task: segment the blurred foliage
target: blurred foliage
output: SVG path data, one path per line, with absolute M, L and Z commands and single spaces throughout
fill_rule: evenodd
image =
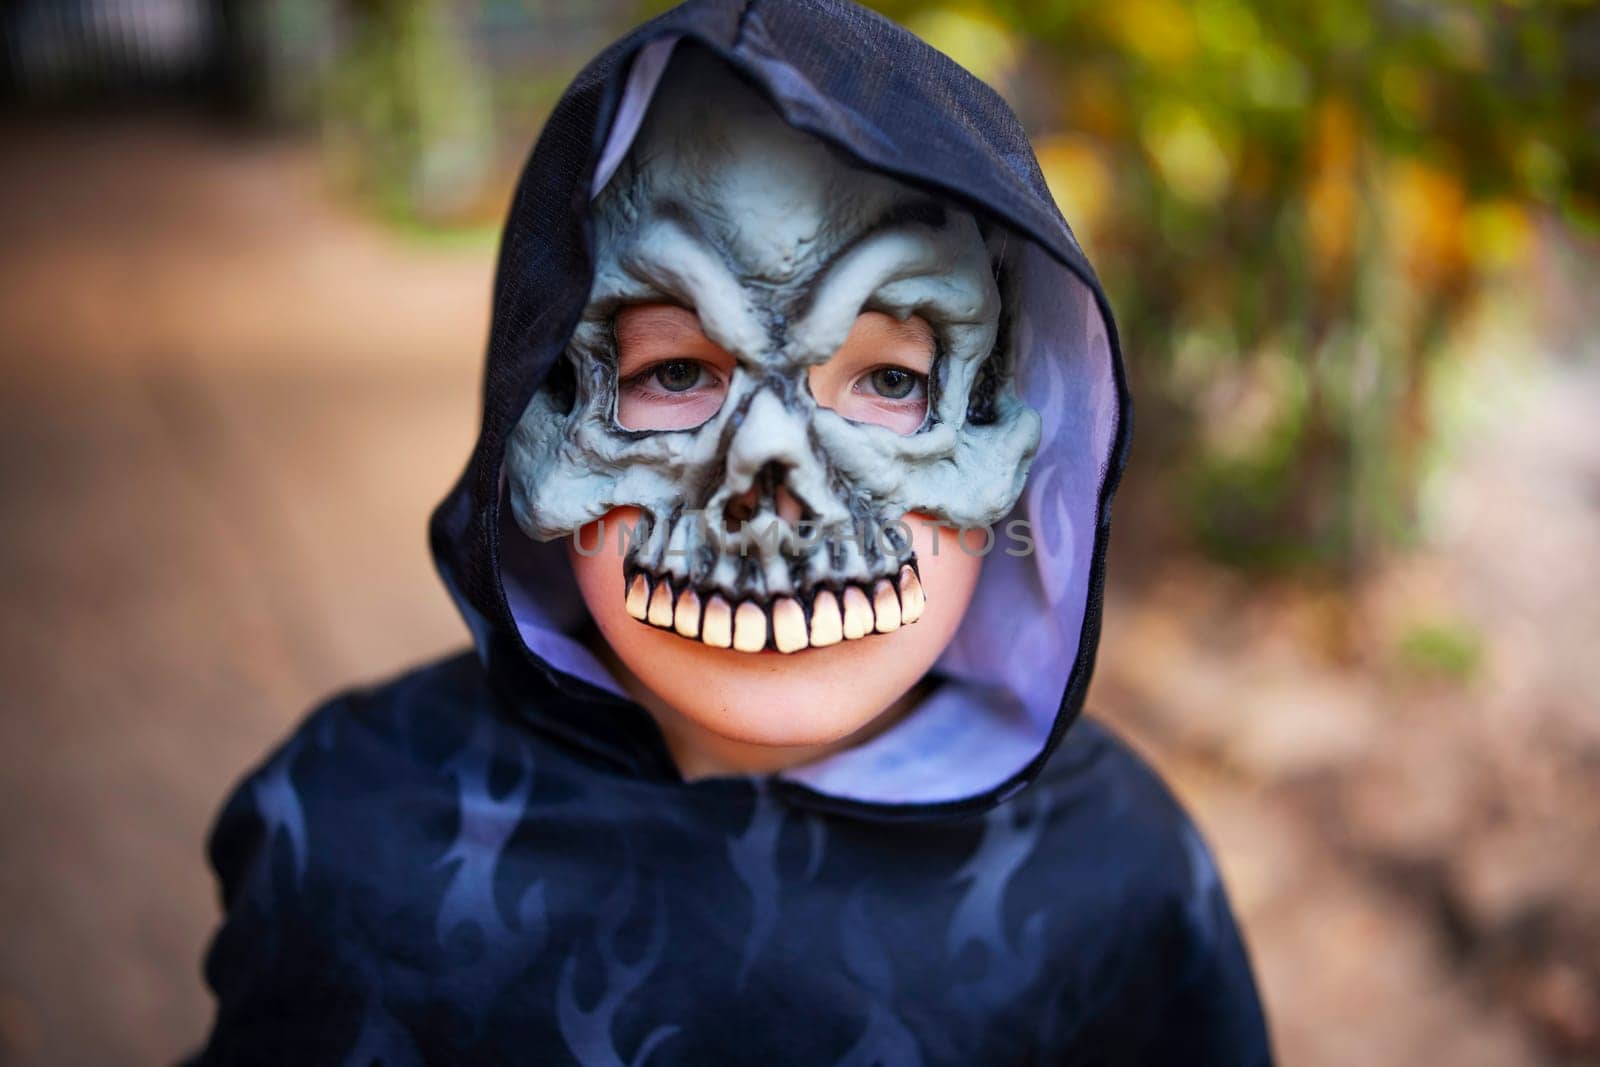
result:
M 1400 665 L 1417 674 L 1455 681 L 1465 681 L 1474 675 L 1481 666 L 1484 653 L 1482 634 L 1466 624 L 1456 621 L 1432 621 L 1416 624 L 1401 635 L 1397 651 Z
M 337 172 L 392 216 L 404 220 L 449 218 L 465 211 L 477 195 L 493 149 L 493 127 L 484 75 L 449 5 L 431 0 L 347 0 L 337 8 L 349 36 L 337 62 L 331 67 L 321 108 L 329 151 Z
M 411 233 L 446 232 L 458 226 L 484 227 L 501 223 L 510 184 L 547 114 L 584 61 L 633 23 L 637 10 L 631 0 L 367 0 L 279 0 L 271 32 L 294 69 L 291 81 L 322 86 L 311 112 L 322 123 L 334 168 L 348 185 Z
M 1591 3 L 1326 0 L 1304 5 L 1265 0 L 1118 0 L 1114 3 L 1030 0 L 943 4 L 882 0 L 872 6 L 901 21 L 1002 91 L 1028 124 L 1053 193 L 1108 286 L 1138 391 L 1142 458 L 1174 479 L 1164 489 L 1183 501 L 1189 529 L 1216 554 L 1241 563 L 1353 569 L 1411 530 L 1429 426 L 1429 389 L 1451 328 L 1486 282 L 1524 267 L 1541 225 L 1554 221 L 1591 234 L 1600 228 L 1600 14 Z

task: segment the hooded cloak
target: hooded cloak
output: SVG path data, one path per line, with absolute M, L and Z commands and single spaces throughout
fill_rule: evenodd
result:
M 579 75 L 555 109 L 519 181 L 501 242 L 478 441 L 460 480 L 433 515 L 430 539 L 438 569 L 471 630 L 476 650 L 329 701 L 232 794 L 209 843 L 227 914 L 205 964 L 218 1015 L 201 1063 L 1108 1063 L 1269 1063 L 1270 1053 L 1247 959 L 1211 858 L 1192 825 L 1152 773 L 1096 722 L 1079 719 L 1098 637 L 1111 499 L 1127 453 L 1132 416 L 1112 314 L 1093 270 L 1050 197 L 1025 134 L 1000 97 L 944 56 L 880 16 L 833 0 L 691 0 L 614 43 Z M 651 716 L 629 699 L 578 639 L 586 615 L 561 544 L 531 542 L 509 517 L 503 468 L 508 434 L 562 354 L 589 296 L 593 258 L 590 202 L 622 160 L 676 49 L 705 48 L 765 95 L 785 121 L 868 167 L 962 204 L 1015 239 L 1013 339 L 1020 392 L 1043 419 L 1041 446 L 1013 516 L 1028 523 L 1033 551 L 989 554 L 971 608 L 934 671 L 942 683 L 913 713 L 863 744 L 778 774 L 682 779 Z

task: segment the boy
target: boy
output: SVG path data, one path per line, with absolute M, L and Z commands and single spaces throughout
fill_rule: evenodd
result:
M 1110 315 L 1093 274 L 1050 200 L 1017 122 L 988 89 L 893 25 L 845 3 L 705 1 L 678 7 L 597 58 L 558 105 L 519 185 L 501 247 L 481 437 L 464 477 L 434 516 L 433 551 L 478 649 L 323 707 L 229 800 L 211 842 L 229 913 L 207 960 L 219 1014 L 202 1062 L 961 1063 L 1267 1063 L 1270 1055 L 1245 956 L 1205 847 L 1157 781 L 1100 727 L 1076 719 L 1092 667 L 1111 494 L 1127 448 L 1130 414 Z

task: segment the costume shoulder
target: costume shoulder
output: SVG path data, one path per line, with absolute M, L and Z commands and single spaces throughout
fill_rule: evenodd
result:
M 1041 824 L 1037 868 L 1017 878 L 1021 894 L 1038 894 L 1039 907 L 1050 909 L 1060 967 L 1056 997 L 1061 1024 L 1078 1032 L 1059 1035 L 1062 1048 L 1126 1050 L 1115 1062 L 1254 1065 L 1271 1063 L 1269 1041 L 1248 958 L 1216 866 L 1196 826 L 1154 771 L 1105 725 L 1085 717 L 1074 724 L 1034 787 L 1015 799 L 1023 802 L 1011 820 Z
M 384 802 L 371 799 L 407 789 L 407 783 L 436 772 L 441 762 L 460 748 L 475 716 L 493 713 L 485 677 L 475 658 L 466 653 L 415 669 L 387 682 L 342 693 L 313 710 L 277 748 L 232 791 L 212 831 L 208 851 L 222 881 L 224 903 L 229 905 L 248 877 L 270 878 L 272 865 L 285 863 L 302 876 L 311 858 L 306 815 L 308 805 L 342 798 L 355 807 Z
M 365 972 L 379 953 L 406 953 L 416 931 L 434 932 L 436 916 L 406 916 L 366 905 L 372 900 L 438 899 L 452 870 L 417 864 L 417 857 L 437 857 L 447 852 L 458 822 L 456 776 L 474 771 L 493 778 L 494 742 L 472 743 L 495 729 L 498 712 L 477 657 L 465 653 L 407 673 L 387 683 L 345 693 L 319 707 L 231 793 L 210 835 L 209 854 L 220 884 L 226 916 L 206 958 L 206 977 L 217 998 L 217 1016 L 210 1041 L 195 1063 L 303 1063 L 355 1049 L 385 1046 L 384 1012 L 361 993 L 378 987 Z M 481 766 L 462 768 L 474 751 L 482 752 Z M 374 914 L 389 915 L 382 929 L 370 929 Z

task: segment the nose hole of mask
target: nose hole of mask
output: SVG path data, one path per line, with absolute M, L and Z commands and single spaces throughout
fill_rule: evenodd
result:
M 794 523 L 814 521 L 815 513 L 806 502 L 788 487 L 788 478 L 791 468 L 790 464 L 776 460 L 766 462 L 757 473 L 750 488 L 729 500 L 724 508 L 724 529 L 731 534 L 742 529 L 742 524 L 760 514 L 776 514 Z

